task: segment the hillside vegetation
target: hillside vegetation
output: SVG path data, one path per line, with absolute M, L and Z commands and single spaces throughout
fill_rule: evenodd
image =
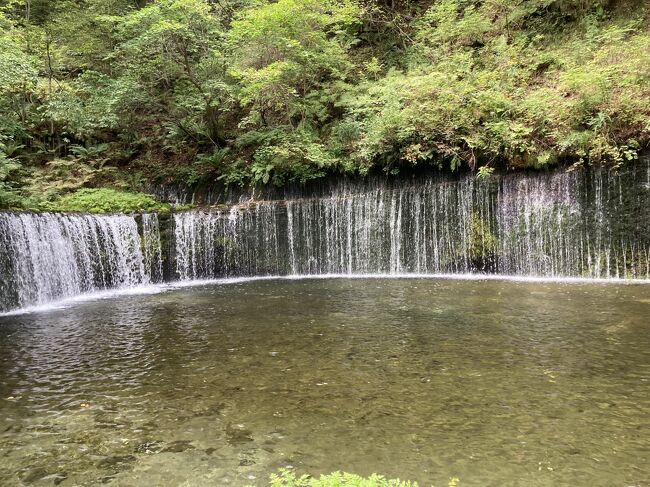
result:
M 568 0 L 277 0 L 0 0 L 0 208 L 39 208 L 82 188 L 106 187 L 141 192 L 150 182 L 187 183 L 218 180 L 235 185 L 301 183 L 335 173 L 365 174 L 371 171 L 397 172 L 428 164 L 449 171 L 468 169 L 486 177 L 496 168 L 539 168 L 553 165 L 592 164 L 619 165 L 634 159 L 650 140 L 650 7 L 646 1 Z

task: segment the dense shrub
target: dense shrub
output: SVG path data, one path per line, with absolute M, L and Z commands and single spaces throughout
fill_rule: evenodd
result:
M 617 166 L 631 160 L 650 143 L 650 7 L 640 0 L 530 0 L 518 3 L 501 0 L 437 0 L 433 2 L 395 2 L 348 0 L 209 1 L 205 0 L 171 0 L 134 3 L 126 0 L 87 0 L 83 5 L 63 0 L 24 3 L 0 0 L 0 145 L 11 149 L 0 171 L 0 207 L 16 206 L 16 198 L 56 198 L 83 187 L 116 187 L 138 192 L 152 180 L 190 183 L 217 180 L 236 185 L 302 183 L 334 173 L 366 173 L 374 169 L 394 173 L 419 165 L 434 165 L 448 170 L 504 167 L 508 169 L 578 163 Z
M 113 213 L 152 212 L 169 211 L 169 206 L 156 201 L 152 196 L 141 193 L 131 193 L 104 188 L 100 189 L 82 189 L 63 197 L 45 207 L 51 211 L 70 212 Z

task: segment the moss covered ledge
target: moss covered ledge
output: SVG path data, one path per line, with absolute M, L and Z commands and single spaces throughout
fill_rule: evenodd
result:
M 86 188 L 66 195 L 52 202 L 44 203 L 43 210 L 54 212 L 85 212 L 97 214 L 106 213 L 133 213 L 148 212 L 167 213 L 171 211 L 171 205 L 156 200 L 151 194 L 128 192 L 105 188 Z

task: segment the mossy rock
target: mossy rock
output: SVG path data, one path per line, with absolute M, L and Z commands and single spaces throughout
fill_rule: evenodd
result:
M 97 189 L 82 189 L 61 198 L 47 206 L 47 211 L 62 212 L 116 213 L 155 212 L 161 212 L 165 213 L 170 211 L 170 205 L 157 201 L 153 196 L 142 193 L 133 193 L 104 188 Z

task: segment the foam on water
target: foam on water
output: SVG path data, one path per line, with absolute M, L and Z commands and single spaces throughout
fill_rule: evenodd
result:
M 41 313 L 64 309 L 77 304 L 119 297 L 156 294 L 182 288 L 208 286 L 229 285 L 260 281 L 282 281 L 319 280 L 346 279 L 371 280 L 396 279 L 425 280 L 496 281 L 530 283 L 547 283 L 571 285 L 584 284 L 617 285 L 650 285 L 650 280 L 609 278 L 605 279 L 544 277 L 488 274 L 429 274 L 403 273 L 401 274 L 337 274 L 305 275 L 278 275 L 222 278 L 189 280 L 166 283 L 145 285 L 129 288 L 88 293 L 36 306 L 30 306 L 6 312 L 0 313 L 0 317 L 13 316 L 35 313 Z

